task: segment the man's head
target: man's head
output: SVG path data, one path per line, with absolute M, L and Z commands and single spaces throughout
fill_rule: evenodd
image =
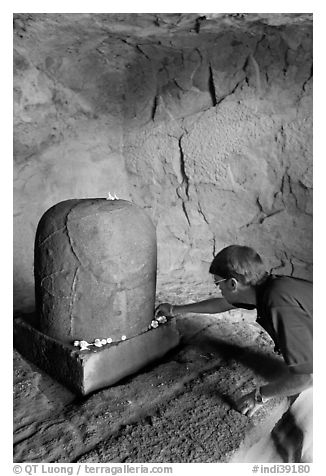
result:
M 222 293 L 226 300 L 232 304 L 238 304 L 246 303 L 255 305 L 255 294 L 254 287 L 264 281 L 268 275 L 262 260 L 255 250 L 246 246 L 232 245 L 223 249 L 216 255 L 211 264 L 209 272 L 214 275 L 215 283 L 219 285 Z

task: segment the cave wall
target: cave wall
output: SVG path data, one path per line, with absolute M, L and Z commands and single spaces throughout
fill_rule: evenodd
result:
M 14 94 L 15 110 L 14 139 L 14 308 L 21 309 L 33 308 L 33 243 L 37 223 L 44 211 L 59 201 L 70 198 L 103 197 L 110 191 L 145 208 L 157 226 L 158 246 L 158 286 L 163 287 L 179 279 L 194 285 L 208 280 L 207 270 L 215 252 L 231 243 L 246 244 L 254 247 L 264 256 L 268 266 L 276 272 L 311 278 L 312 266 L 312 26 L 253 24 L 249 27 L 216 29 L 203 26 L 168 34 L 152 31 L 148 35 L 127 33 L 105 27 L 105 16 L 90 14 L 24 14 L 16 16 L 14 48 Z
M 200 274 L 204 279 L 210 261 L 216 251 L 231 243 L 247 244 L 256 248 L 266 259 L 269 266 L 276 272 L 310 278 L 312 261 L 312 66 L 311 37 L 308 32 L 301 34 L 294 28 L 277 29 L 267 28 L 253 36 L 247 32 L 228 32 L 218 37 L 208 35 L 204 44 L 192 44 L 186 36 L 168 47 L 142 47 L 143 55 L 142 66 L 131 75 L 132 83 L 137 76 L 142 87 L 151 89 L 152 104 L 125 117 L 124 154 L 128 171 L 131 175 L 135 199 L 149 209 L 157 223 L 159 240 L 159 268 L 162 274 Z M 147 85 L 144 80 L 143 71 L 147 71 Z M 131 95 L 131 103 L 136 104 L 138 100 Z

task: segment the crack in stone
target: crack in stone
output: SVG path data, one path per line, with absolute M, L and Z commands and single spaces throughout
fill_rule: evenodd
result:
M 69 210 L 67 214 L 67 216 L 66 221 L 64 226 L 56 230 L 46 237 L 42 242 L 38 244 L 38 246 L 42 246 L 46 241 L 59 232 L 66 229 L 67 227 L 67 220 L 70 213 L 78 204 L 73 204 Z
M 183 87 L 179 85 L 177 80 L 175 79 L 173 79 L 173 82 L 177 88 L 181 90 L 183 92 L 189 91 L 188 90 L 183 88 Z
M 186 207 L 185 202 L 190 200 L 189 199 L 189 179 L 186 173 L 185 168 L 185 164 L 184 153 L 182 147 L 182 140 L 183 136 L 182 134 L 178 141 L 179 148 L 180 152 L 180 169 L 182 177 L 182 183 L 177 187 L 176 192 L 178 196 L 182 201 L 182 208 L 185 215 L 188 223 L 190 227 L 191 224 L 188 213 Z
M 283 124 L 281 124 L 280 131 L 281 139 L 280 137 L 279 141 L 281 144 L 281 148 L 282 154 L 284 154 L 286 145 L 286 137 Z
M 247 77 L 240 79 L 230 91 L 221 96 L 222 97 L 217 98 L 215 89 L 214 80 L 214 76 L 213 71 L 211 65 L 208 67 L 210 68 L 209 85 L 209 91 L 211 95 L 212 99 L 213 107 L 215 107 L 219 105 L 228 97 L 235 93 L 239 86 L 240 86 L 244 83 L 242 82 L 246 81 L 248 85 L 248 81 Z M 248 57 L 244 64 L 243 68 L 242 68 L 245 72 L 245 69 L 248 63 Z M 239 72 L 238 70 L 235 74 Z
M 306 86 L 308 83 L 313 77 L 313 66 L 311 65 L 310 69 L 310 73 L 308 77 L 303 84 L 302 88 L 304 92 L 305 90 L 306 92 Z
M 213 245 L 213 258 L 215 257 L 216 251 L 216 241 L 215 236 L 212 237 Z
M 284 78 L 285 76 L 286 78 L 288 68 L 290 65 L 288 58 L 289 52 L 290 52 L 290 48 L 288 46 L 285 50 L 284 55 L 284 66 L 282 70 Z
M 40 286 L 42 286 L 43 285 L 43 281 L 47 279 L 51 278 L 51 277 L 61 273 L 63 271 L 61 270 L 54 272 L 42 278 L 42 280 L 40 282 Z
M 202 22 L 206 20 L 206 16 L 199 16 L 199 17 L 195 19 L 195 24 L 194 28 L 196 33 L 199 34 L 200 32 L 200 30 Z
M 259 209 L 259 211 L 254 217 L 251 221 L 240 227 L 239 230 L 241 230 L 245 228 L 247 228 L 253 225 L 259 225 L 263 224 L 265 220 L 273 216 L 283 212 L 285 211 L 285 208 L 278 209 L 270 212 L 271 213 L 266 213 L 263 208 L 259 200 L 259 196 L 258 198 L 257 196 L 256 203 Z
M 27 436 L 21 437 L 20 439 L 18 438 L 14 440 L 13 445 L 14 450 L 16 447 L 17 446 L 27 441 L 33 437 L 38 433 L 38 429 L 32 430 L 34 429 L 32 429 Z
M 217 100 L 215 86 L 214 81 L 213 70 L 211 65 L 209 62 L 209 85 L 208 83 L 209 88 L 209 92 L 211 96 L 212 102 L 212 106 L 214 107 L 216 106 L 218 102 Z
M 189 225 L 190 227 L 191 225 L 191 224 L 187 210 L 185 204 L 185 203 L 183 200 L 182 207 L 183 211 L 186 217 L 187 221 Z
M 256 55 L 259 45 L 266 39 L 266 35 L 264 32 L 261 36 L 261 38 L 257 41 L 254 52 L 252 54 L 253 56 Z
M 199 213 L 203 218 L 205 222 L 208 226 L 208 227 L 211 232 L 210 225 L 210 224 L 205 215 L 202 209 L 199 200 L 198 203 L 198 211 Z M 213 258 L 215 257 L 216 249 L 216 241 L 214 236 L 212 232 L 212 237 L 213 247 L 212 254 Z
M 278 269 L 284 267 L 285 269 L 287 265 L 290 265 L 291 269 L 289 273 L 290 276 L 295 276 L 295 265 L 293 261 L 293 257 L 290 257 L 286 251 L 283 251 L 281 257 L 279 257 L 281 264 L 272 268 L 271 269 L 272 274 L 273 273 L 278 271 Z M 294 258 L 298 261 L 301 261 L 304 265 L 308 265 L 306 261 L 301 260 L 298 258 Z M 313 263 L 308 263 L 308 264 L 312 264 Z
M 256 85 L 258 92 L 259 98 L 263 97 L 262 96 L 262 91 L 260 73 L 260 69 L 258 64 L 252 53 L 249 56 L 254 68 L 256 80 Z
M 290 276 L 293 276 L 294 272 L 294 265 L 291 257 L 289 257 L 286 251 L 284 251 L 285 261 L 286 259 L 285 264 L 287 260 L 291 267 Z
M 56 230 L 46 237 L 42 242 L 37 245 L 40 246 L 41 246 L 48 241 L 51 237 L 55 235 L 59 232 L 64 230 L 67 229 L 67 225 L 65 224 L 64 226 Z M 96 212 L 91 214 L 90 214 L 75 218 L 70 218 L 69 221 L 71 222 L 85 219 L 91 216 L 101 215 L 100 213 Z M 69 212 L 70 214 L 70 211 Z
M 202 53 L 201 53 L 199 48 L 195 48 L 194 51 L 198 54 L 199 58 L 199 64 L 195 67 L 190 76 L 190 80 L 192 84 L 193 88 L 194 87 L 193 83 L 193 79 L 198 70 L 201 66 L 203 61 L 203 58 Z M 198 89 L 197 87 L 196 89 Z
M 69 214 L 68 213 L 66 220 L 66 232 L 68 239 L 71 250 L 76 259 L 81 266 L 81 267 L 85 267 L 84 266 L 77 254 L 74 248 L 72 240 L 70 236 L 68 225 L 68 218 Z M 96 279 L 97 280 L 96 276 L 94 276 Z
M 138 45 L 137 43 L 136 47 L 137 51 L 138 51 L 143 55 L 150 61 L 152 61 L 152 60 L 141 48 L 142 45 Z
M 230 96 L 235 93 L 235 92 L 240 85 L 242 85 L 242 84 L 244 80 L 242 79 L 238 81 L 232 90 L 220 99 L 217 104 L 218 105 L 226 98 L 229 96 Z
M 295 203 L 295 207 L 300 210 L 300 205 L 299 207 L 298 199 L 296 195 L 293 190 L 292 183 L 290 175 L 286 171 L 287 181 L 288 181 L 289 193 L 294 199 Z
M 76 220 L 80 220 L 87 217 L 95 215 L 96 214 L 90 214 L 83 217 L 79 217 L 74 219 L 69 219 L 69 216 L 73 209 L 79 205 L 79 203 L 76 204 L 76 205 L 71 208 L 67 215 L 65 223 L 66 232 L 69 243 L 71 250 L 77 261 L 80 265 L 82 269 L 86 269 L 95 279 L 98 282 L 107 282 L 102 280 L 94 273 L 89 265 L 86 265 L 82 262 L 77 253 L 74 246 L 73 241 L 70 235 L 68 225 L 68 219 L 69 221 Z M 109 284 L 114 284 L 111 282 L 109 282 Z
M 48 290 L 48 288 L 43 285 L 42 287 L 44 291 L 45 291 L 50 295 L 55 298 L 57 297 L 57 296 Z
M 198 203 L 198 208 L 197 208 L 199 213 L 203 218 L 206 224 L 209 225 L 209 223 L 201 207 L 199 201 Z
M 155 117 L 155 116 L 159 102 L 159 96 L 157 93 L 154 98 L 151 114 L 151 118 L 153 122 Z
M 133 48 L 136 48 L 135 44 L 129 42 L 125 39 L 121 37 L 118 37 L 119 40 L 124 43 Z
M 56 230 L 46 237 L 42 242 L 37 245 L 39 246 L 43 246 L 43 244 L 47 242 L 47 241 L 58 233 L 66 229 L 66 225 L 64 225 L 64 226 Z
M 76 288 L 77 274 L 79 270 L 79 267 L 77 267 L 75 271 L 71 288 L 71 292 L 70 299 L 69 307 L 70 325 L 70 330 L 69 330 L 71 337 L 73 334 L 73 317 L 74 303 L 76 295 Z
M 257 67 L 258 69 L 258 75 L 259 85 L 260 83 L 260 72 L 258 64 L 254 57 L 256 55 L 258 48 L 259 44 L 265 39 L 265 35 L 261 35 L 263 36 L 257 42 L 253 52 L 249 53 L 249 54 L 245 60 L 243 65 L 242 70 L 245 74 L 245 78 L 244 79 L 247 85 L 249 86 L 248 69 L 250 61 L 251 62 L 255 70 L 256 78 L 256 85 L 257 83 Z
M 179 139 L 178 143 L 180 152 L 180 167 L 183 180 L 183 182 L 185 189 L 186 196 L 189 201 L 189 180 L 185 170 L 185 164 L 184 153 L 182 147 L 182 142 L 183 134 Z

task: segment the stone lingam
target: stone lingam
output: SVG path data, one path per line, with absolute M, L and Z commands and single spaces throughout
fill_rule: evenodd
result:
M 34 265 L 36 312 L 33 324 L 22 317 L 15 319 L 14 330 L 15 346 L 24 356 L 75 392 L 85 395 L 100 388 L 111 385 L 142 368 L 147 364 L 162 356 L 180 341 L 174 320 L 154 317 L 156 281 L 156 260 L 157 250 L 155 229 L 150 219 L 142 209 L 128 201 L 108 195 L 110 198 L 76 199 L 60 202 L 48 210 L 40 220 L 36 233 L 34 253 Z

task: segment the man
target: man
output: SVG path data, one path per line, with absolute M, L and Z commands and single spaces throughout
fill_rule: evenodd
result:
M 305 411 L 309 403 L 311 409 L 308 413 L 312 413 L 312 324 L 312 283 L 300 279 L 284 276 L 277 276 L 268 274 L 261 258 L 253 249 L 245 246 L 232 245 L 225 248 L 217 254 L 211 264 L 209 272 L 214 275 L 214 283 L 221 289 L 222 298 L 215 298 L 195 303 L 178 306 L 167 303 L 160 304 L 156 311 L 156 315 L 174 316 L 185 312 L 200 313 L 220 313 L 236 308 L 257 309 L 257 322 L 269 333 L 275 344 L 275 350 L 281 353 L 288 367 L 289 372 L 278 379 L 255 389 L 238 400 L 237 407 L 241 412 L 249 417 L 266 401 L 277 396 L 292 397 L 301 394 L 293 404 L 296 409 L 296 420 L 299 421 L 303 410 L 300 405 L 300 396 L 304 403 Z M 300 459 L 308 462 L 311 458 L 311 435 L 307 435 L 307 428 L 301 428 L 304 434 L 303 455 Z M 299 457 L 291 455 L 287 459 L 296 459 Z M 307 418 L 301 420 L 307 422 Z

